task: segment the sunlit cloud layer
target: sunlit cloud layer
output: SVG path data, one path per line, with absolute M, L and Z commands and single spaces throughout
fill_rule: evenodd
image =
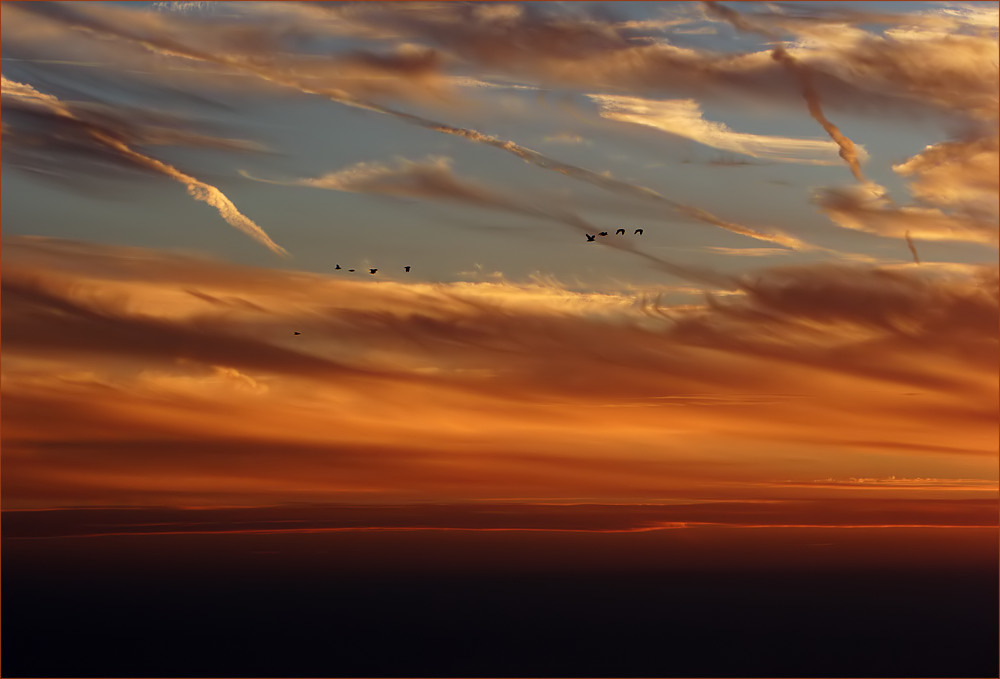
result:
M 373 282 L 234 266 L 204 258 L 42 239 L 21 239 L 7 244 L 3 271 L 5 362 L 5 496 L 13 506 L 36 506 L 62 500 L 77 504 L 204 503 L 216 498 L 235 504 L 311 499 L 463 500 L 504 497 L 768 497 L 790 493 L 786 454 L 799 449 L 803 467 L 793 475 L 809 489 L 819 468 L 841 478 L 888 477 L 887 464 L 899 478 L 927 477 L 926 469 L 962 469 L 950 478 L 987 478 L 995 452 L 997 269 L 928 269 L 838 265 L 765 269 L 735 282 L 736 294 L 662 305 L 643 295 L 581 294 L 546 284 Z M 922 486 L 884 484 L 889 493 L 928 491 Z

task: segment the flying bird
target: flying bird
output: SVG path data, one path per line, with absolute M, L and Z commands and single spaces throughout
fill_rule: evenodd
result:
M 355 272 L 355 269 L 348 269 L 348 272 Z
M 626 233 L 624 228 L 620 228 L 616 231 L 616 235 L 623 235 Z
M 370 270 L 370 274 L 374 275 L 379 270 L 376 268 L 371 268 Z
M 411 266 L 407 265 L 408 266 L 404 266 L 404 271 L 406 272 L 410 272 L 411 268 Z
M 341 266 L 338 264 L 336 265 L 335 266 L 335 270 L 341 270 Z
M 585 234 L 587 238 L 587 242 L 594 242 L 596 238 L 596 236 L 588 234 Z
M 604 231 L 597 234 L 600 236 L 607 236 L 608 234 L 608 232 Z
M 301 335 L 301 332 L 297 331 L 293 331 L 293 334 L 296 335 Z
M 635 230 L 634 234 L 642 235 L 643 233 L 643 229 L 641 228 L 639 228 Z

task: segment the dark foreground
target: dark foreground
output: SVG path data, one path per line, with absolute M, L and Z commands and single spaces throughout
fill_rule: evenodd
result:
M 296 677 L 602 676 L 995 677 L 998 671 L 997 536 L 996 528 L 690 528 L 638 533 L 430 530 L 263 534 L 138 535 L 5 540 L 3 554 L 3 677 L 70 677 Z

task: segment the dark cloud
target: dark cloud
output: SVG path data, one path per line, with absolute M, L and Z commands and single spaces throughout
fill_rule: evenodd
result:
M 354 505 L 315 505 L 299 507 L 255 507 L 220 509 L 120 508 L 67 509 L 42 512 L 4 512 L 5 527 L 9 538 L 82 537 L 106 535 L 200 533 L 307 532 L 337 530 L 405 529 L 434 530 L 510 530 L 620 532 L 676 528 L 701 525 L 748 526 L 951 526 L 984 527 L 996 525 L 995 504 L 987 500 L 829 500 L 823 501 L 737 502 L 713 502 L 680 505 L 534 504 L 527 503 L 429 504 L 414 506 Z

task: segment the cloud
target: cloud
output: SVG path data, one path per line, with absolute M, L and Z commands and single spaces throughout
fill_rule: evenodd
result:
M 103 7 L 27 7 L 11 14 L 16 18 L 27 13 L 177 58 L 204 61 L 286 84 L 296 80 L 301 89 L 361 97 L 387 95 L 426 101 L 448 96 L 448 79 L 427 70 L 415 80 L 411 68 L 340 77 L 339 72 L 351 68 L 350 60 L 317 60 L 308 54 L 306 38 L 325 35 L 388 38 L 428 46 L 435 55 L 426 63 L 469 65 L 518 79 L 525 85 L 568 86 L 646 97 L 660 95 L 715 98 L 752 97 L 762 102 L 783 105 L 806 95 L 813 116 L 820 100 L 829 108 L 867 112 L 937 110 L 986 122 L 996 118 L 996 37 L 982 32 L 992 19 L 961 18 L 955 13 L 884 14 L 840 11 L 835 24 L 828 23 L 833 10 L 813 7 L 777 14 L 726 11 L 765 34 L 784 32 L 800 40 L 781 50 L 731 54 L 681 47 L 664 40 L 658 26 L 627 25 L 579 7 L 570 12 L 531 5 L 501 12 L 457 3 L 411 6 L 373 3 L 366 5 L 281 6 L 240 8 L 241 20 L 224 29 L 215 23 L 209 28 L 187 15 Z M 862 29 L 868 21 L 898 26 L 880 34 Z M 669 14 L 686 21 L 690 10 L 678 7 Z M 297 77 L 300 68 L 317 68 L 309 78 Z M 230 87 L 246 80 L 229 78 Z
M 19 6 L 11 14 L 12 25 L 42 32 L 34 41 L 16 42 L 16 49 L 31 54 L 41 44 L 66 34 L 71 39 L 90 38 L 78 47 L 81 53 L 106 52 L 111 69 L 123 64 L 143 64 L 147 75 L 156 75 L 165 81 L 227 89 L 266 91 L 271 87 L 290 87 L 343 100 L 397 98 L 424 103 L 448 101 L 453 81 L 442 72 L 444 55 L 432 49 L 409 43 L 397 44 L 391 52 L 373 52 L 360 49 L 335 55 L 316 55 L 310 41 L 327 35 L 332 23 L 305 7 L 284 12 L 236 10 L 240 20 L 225 24 L 206 21 L 196 13 L 146 12 L 114 7 L 55 5 L 45 7 Z
M 996 435 L 997 269 L 909 262 L 767 267 L 741 277 L 662 259 L 647 239 L 619 246 L 658 269 L 699 283 L 682 292 L 659 285 L 610 294 L 582 293 L 545 278 L 442 284 L 340 278 L 234 265 L 196 256 L 39 239 L 11 239 L 4 252 L 4 495 L 19 506 L 138 503 L 279 503 L 292 499 L 371 503 L 464 502 L 492 497 L 750 499 L 876 492 L 923 499 L 943 484 L 806 487 L 814 479 L 969 479 L 992 475 Z M 222 119 L 265 98 L 294 101 L 306 93 L 394 121 L 510 154 L 527 163 L 525 179 L 544 169 L 607 192 L 544 200 L 477 181 L 442 157 L 364 163 L 286 182 L 300 186 L 503 210 L 594 232 L 583 208 L 713 226 L 705 234 L 738 241 L 716 229 L 760 241 L 761 248 L 706 247 L 725 256 L 834 253 L 776 228 L 748 226 L 738 212 L 692 205 L 645 186 L 560 160 L 489 131 L 504 124 L 482 105 L 497 97 L 481 74 L 512 88 L 581 88 L 625 114 L 732 153 L 825 162 L 836 149 L 861 180 L 862 148 L 831 122 L 845 111 L 885 120 L 888 114 L 946 113 L 956 139 L 929 147 L 893 168 L 913 187 L 913 205 L 898 205 L 872 184 L 818 190 L 816 205 L 839 224 L 909 242 L 927 238 L 996 243 L 995 37 L 980 13 L 924 12 L 897 18 L 807 6 L 738 13 L 784 48 L 762 44 L 742 54 L 672 44 L 671 35 L 712 18 L 691 15 L 693 6 L 667 7 L 655 23 L 626 23 L 593 6 L 374 3 L 257 5 L 212 6 L 226 21 L 206 21 L 205 12 L 150 12 L 126 5 L 5 5 L 5 53 L 24 74 L 4 82 L 4 144 L 8 162 L 29 170 L 77 177 L 92 169 L 170 177 L 253 236 L 253 224 L 192 169 L 165 164 L 151 148 L 164 144 L 243 151 L 259 148 L 160 114 L 80 101 L 87 89 L 173 101 L 232 104 Z M 815 118 L 835 142 L 743 134 L 703 117 L 700 106 L 719 100 Z M 430 111 L 468 106 L 489 121 L 463 128 Z M 63 65 L 35 60 L 57 43 Z M 674 242 L 675 251 L 706 253 L 704 244 Z M 354 38 L 379 39 L 377 50 L 357 50 Z M 65 85 L 70 66 L 85 81 Z M 800 486 L 781 485 L 793 467 Z
M 908 248 L 911 252 L 915 263 L 919 264 L 920 262 L 919 256 L 915 246 L 908 230 L 904 235 Z
M 710 502 L 694 504 L 642 504 L 495 502 L 471 504 L 430 504 L 398 506 L 376 504 L 205 508 L 148 507 L 138 512 L 136 508 L 98 507 L 54 510 L 49 512 L 7 511 L 4 516 L 7 534 L 10 539 L 49 537 L 95 537 L 105 535 L 158 535 L 232 533 L 280 533 L 379 530 L 439 530 L 623 532 L 671 529 L 705 525 L 737 527 L 746 526 L 889 526 L 898 525 L 991 527 L 996 523 L 990 500 L 936 500 L 860 499 L 849 500 L 748 502 Z
M 217 188 L 193 177 L 164 162 L 135 150 L 133 146 L 144 142 L 161 143 L 204 143 L 204 136 L 187 136 L 183 133 L 171 134 L 155 128 L 150 131 L 133 123 L 123 125 L 119 116 L 105 114 L 103 109 L 92 107 L 84 109 L 41 92 L 29 85 L 8 80 L 4 77 L 2 81 L 2 94 L 9 111 L 13 110 L 17 119 L 24 119 L 24 128 L 17 123 L 4 130 L 4 135 L 15 148 L 15 160 L 32 167 L 66 167 L 61 161 L 65 154 L 92 160 L 99 160 L 166 176 L 186 186 L 189 195 L 214 207 L 226 222 L 259 242 L 276 254 L 287 255 L 287 251 L 273 241 L 261 227 L 240 212 L 232 202 Z
M 466 179 L 460 179 L 451 171 L 451 159 L 444 157 L 429 157 L 420 163 L 401 158 L 397 159 L 396 168 L 380 163 L 363 162 L 316 178 L 304 178 L 281 181 L 258 179 L 244 172 L 244 176 L 254 180 L 291 186 L 304 186 L 341 191 L 454 202 L 490 209 L 497 209 L 549 220 L 566 225 L 581 233 L 596 234 L 601 230 L 572 211 L 553 205 L 553 201 L 532 201 L 507 195 L 500 191 Z M 724 276 L 706 268 L 678 264 L 640 250 L 630 243 L 616 240 L 605 240 L 600 244 L 630 253 L 675 276 L 714 285 L 725 285 L 730 281 Z M 711 215 L 695 213 L 703 222 L 715 219 Z M 740 228 L 717 220 L 725 228 L 732 230 Z M 532 154 L 536 152 L 518 147 L 519 151 Z
M 566 132 L 544 137 L 543 141 L 547 143 L 566 144 L 574 145 L 585 144 L 590 144 L 590 142 L 579 135 Z
M 828 487 L 903 488 L 929 488 L 955 490 L 967 490 L 971 488 L 976 488 L 984 490 L 995 490 L 998 482 L 984 479 L 928 478 L 898 478 L 894 476 L 880 478 L 852 477 L 845 479 L 826 478 L 813 481 L 816 486 Z
M 715 98 L 736 95 L 786 103 L 805 95 L 812 115 L 831 133 L 833 124 L 818 117 L 819 101 L 839 110 L 904 112 L 919 106 L 988 121 L 996 118 L 996 35 L 983 35 L 982 27 L 995 28 L 995 16 L 990 10 L 962 12 L 939 8 L 917 13 L 879 13 L 799 5 L 777 12 L 738 12 L 712 2 L 701 20 L 735 22 L 744 29 L 777 40 L 783 35 L 800 39 L 783 50 L 730 54 L 680 47 L 662 39 L 660 23 L 642 24 L 609 20 L 592 11 L 558 12 L 542 7 L 525 7 L 501 15 L 458 4 L 421 7 L 420 11 L 382 5 L 353 9 L 351 20 L 429 42 L 467 62 L 531 82 L 553 86 L 574 86 L 640 96 L 664 94 Z M 689 8 L 678 6 L 670 12 L 683 22 L 690 21 Z M 873 23 L 892 27 L 880 34 L 862 28 Z M 345 16 L 342 7 L 327 7 L 331 16 Z M 937 74 L 944 68 L 955 77 L 942 80 Z
M 493 189 L 466 179 L 459 179 L 451 169 L 452 159 L 442 156 L 429 156 L 422 161 L 412 161 L 405 158 L 397 158 L 395 166 L 374 162 L 363 162 L 314 178 L 301 178 L 281 181 L 257 179 L 244 172 L 243 175 L 255 180 L 291 186 L 301 186 L 356 193 L 382 194 L 391 196 L 451 201 L 484 207 L 506 209 L 525 214 L 547 217 L 552 216 L 539 208 L 530 208 L 526 202 L 520 202 Z M 572 226 L 592 230 L 593 226 L 578 218 L 567 218 Z
M 755 257 L 766 256 L 787 255 L 791 251 L 781 248 L 735 248 L 712 246 L 706 246 L 706 249 L 712 252 L 725 255 L 746 256 Z
M 941 241 L 962 241 L 989 244 L 997 244 L 997 223 L 993 220 L 967 214 L 950 214 L 939 209 L 914 206 L 898 206 L 886 197 L 883 188 L 870 185 L 818 189 L 812 200 L 832 221 L 845 228 L 872 233 L 886 237 L 905 239 L 908 232 L 912 238 Z
M 827 129 L 831 124 L 817 115 L 820 100 L 842 107 L 848 103 L 856 105 L 865 94 L 884 103 L 909 101 L 911 105 L 934 107 L 978 120 L 991 121 L 997 118 L 997 14 L 990 7 L 933 8 L 917 13 L 882 13 L 802 5 L 770 7 L 768 11 L 738 12 L 713 2 L 706 2 L 707 16 L 776 41 L 783 34 L 800 38 L 794 46 L 776 47 L 771 55 L 799 77 L 812 115 Z M 860 28 L 868 23 L 890 26 L 880 34 Z
M 802 95 L 806 102 L 810 114 L 823 128 L 840 149 L 839 155 L 849 166 L 853 175 L 859 182 L 868 183 L 861 169 L 862 157 L 853 141 L 841 132 L 839 128 L 828 119 L 822 109 L 819 96 L 813 84 L 813 78 L 809 69 L 779 45 L 772 52 L 772 58 L 782 64 L 798 77 L 801 87 Z
M 829 218 L 842 227 L 906 240 L 915 260 L 920 262 L 912 239 L 973 242 L 995 245 L 998 240 L 998 207 L 996 199 L 1000 186 L 1000 143 L 996 134 L 982 137 L 945 142 L 929 146 L 922 152 L 892 167 L 895 172 L 912 180 L 908 187 L 918 203 L 911 205 L 899 205 L 889 199 L 882 187 L 874 185 L 820 189 L 814 194 L 813 201 Z
M 415 123 L 433 130 L 457 136 L 512 153 L 526 162 L 619 194 L 663 204 L 696 221 L 759 240 L 777 243 L 791 249 L 807 249 L 814 247 L 795 237 L 778 231 L 764 232 L 736 223 L 724 220 L 698 207 L 682 203 L 666 197 L 649 188 L 620 180 L 560 161 L 508 140 L 504 140 L 470 129 L 453 127 L 413 116 L 405 116 Z
M 602 117 L 651 127 L 692 140 L 710 147 L 773 161 L 827 165 L 838 162 L 830 157 L 837 152 L 837 145 L 826 141 L 751 134 L 735 132 L 723 123 L 704 120 L 700 105 L 692 99 L 659 101 L 632 97 L 590 94 L 589 98 L 598 103 Z
M 703 209 L 667 198 L 651 189 L 608 177 L 552 158 L 509 140 L 505 140 L 471 129 L 458 127 L 401 111 L 362 98 L 363 92 L 340 83 L 332 84 L 302 76 L 297 68 L 286 67 L 269 59 L 250 59 L 223 51 L 217 54 L 190 47 L 172 36 L 158 36 L 154 39 L 138 35 L 133 27 L 119 24 L 122 17 L 103 8 L 97 13 L 91 8 L 85 15 L 61 6 L 57 10 L 32 9 L 82 29 L 138 45 L 165 56 L 210 63 L 240 72 L 254 75 L 266 81 L 306 93 L 320 95 L 342 104 L 383 114 L 416 126 L 465 139 L 511 153 L 528 163 L 615 192 L 665 204 L 694 220 L 753 238 L 777 243 L 794 249 L 811 247 L 799 239 L 779 232 L 766 233 L 719 218 Z M 476 17 L 491 21 L 502 15 L 477 11 Z M 520 16 L 520 9 L 510 16 Z M 423 12 L 420 16 L 436 16 Z M 463 34 L 470 31 L 463 26 Z
M 893 166 L 893 170 L 903 176 L 912 178 L 909 188 L 916 199 L 941 208 L 954 209 L 969 215 L 998 216 L 997 196 L 1000 191 L 1000 137 L 993 135 L 971 140 L 945 142 L 929 146 L 922 152 L 902 163 Z
M 995 269 L 842 265 L 767 269 L 740 281 L 736 294 L 713 295 L 702 304 L 664 301 L 656 291 L 624 295 L 576 293 L 552 283 L 403 283 L 364 281 L 234 265 L 192 256 L 36 238 L 14 238 L 4 243 L 4 409 L 5 497 L 17 506 L 148 503 L 245 504 L 303 501 L 458 501 L 488 497 L 774 497 L 773 478 L 787 478 L 787 453 L 805 457 L 804 468 L 842 476 L 879 477 L 866 466 L 881 455 L 893 455 L 899 478 L 923 478 L 955 458 L 982 478 L 995 445 L 997 285 Z

